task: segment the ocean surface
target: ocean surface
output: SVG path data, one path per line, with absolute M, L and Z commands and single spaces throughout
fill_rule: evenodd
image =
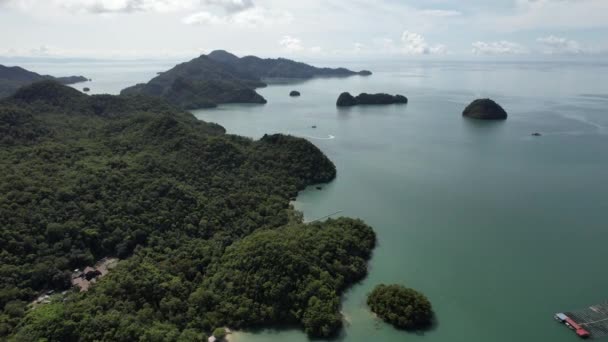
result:
M 220 123 L 231 133 L 258 138 L 267 133 L 286 133 L 310 139 L 336 163 L 339 177 L 320 191 L 312 187 L 299 195 L 295 204 L 308 221 L 342 210 L 344 216 L 360 217 L 375 228 L 379 243 L 369 264 L 369 276 L 346 292 L 342 300 L 345 328 L 338 340 L 347 342 L 390 341 L 453 342 L 576 341 L 574 333 L 552 320 L 555 312 L 579 309 L 608 300 L 608 64 L 575 63 L 399 62 L 341 63 L 349 68 L 374 70 L 374 76 L 313 80 L 289 84 L 272 85 L 259 91 L 270 103 L 266 105 L 229 105 L 193 112 L 199 119 Z M 420 334 L 398 331 L 374 318 L 365 304 L 366 294 L 379 283 L 399 283 L 420 290 L 431 299 L 438 322 L 432 330 Z M 29 63 L 23 67 L 59 76 L 82 74 L 94 80 L 86 85 L 95 93 L 118 93 L 123 87 L 146 81 L 175 62 L 136 62 Z M 409 97 L 409 105 L 359 107 L 339 110 L 334 103 L 342 91 L 400 93 Z M 505 107 L 510 116 L 506 122 L 479 122 L 462 118 L 461 112 L 468 103 L 479 97 L 491 97 Z M 309 341 L 299 330 L 266 330 L 234 333 L 232 339 L 239 342 L 277 341 L 286 342 Z M 300 90 L 302 97 L 289 98 L 290 90 Z M 537 131 L 542 137 L 530 136 Z

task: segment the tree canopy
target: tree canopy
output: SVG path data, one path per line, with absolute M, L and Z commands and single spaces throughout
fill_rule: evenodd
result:
M 364 275 L 375 237 L 373 231 L 360 220 L 340 219 L 305 226 L 288 201 L 306 186 L 332 180 L 336 174 L 335 166 L 319 149 L 304 139 L 281 135 L 268 135 L 258 141 L 225 133 L 221 126 L 204 122 L 160 100 L 137 96 L 89 96 L 53 82 L 41 82 L 20 90 L 13 96 L 0 102 L 0 244 L 0 338 L 12 341 L 90 341 L 203 341 L 216 327 L 227 326 L 239 328 L 288 323 L 298 324 L 313 336 L 330 336 L 340 327 L 339 294 Z M 85 293 L 69 293 L 63 298 L 32 309 L 26 304 L 46 289 L 63 290 L 70 286 L 70 270 L 85 267 L 106 256 L 117 256 L 123 260 L 105 277 Z
M 398 328 L 411 330 L 415 330 L 427 328 L 431 325 L 433 317 L 432 307 L 430 301 L 421 293 L 401 285 L 386 285 L 382 284 L 375 287 L 373 291 L 368 295 L 367 304 L 378 317 Z

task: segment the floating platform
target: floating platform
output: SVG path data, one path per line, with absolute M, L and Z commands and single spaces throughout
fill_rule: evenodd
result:
M 555 314 L 555 319 L 561 322 L 576 332 L 577 335 L 582 338 L 590 338 L 597 339 L 605 337 L 608 337 L 608 302 L 596 305 L 580 310 Z

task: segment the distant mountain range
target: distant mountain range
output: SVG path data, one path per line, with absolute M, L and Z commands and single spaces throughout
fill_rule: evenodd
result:
M 372 74 L 368 71 L 355 72 L 344 68 L 318 68 L 302 63 L 283 58 L 275 59 L 264 59 L 253 56 L 240 57 L 222 50 L 217 50 L 207 55 L 203 55 L 188 62 L 180 64 L 154 78 L 146 84 L 139 84 L 123 90 L 120 94 L 141 94 L 163 98 L 174 104 L 186 109 L 207 108 L 226 103 L 266 103 L 265 99 L 254 90 L 266 86 L 265 80 L 272 79 L 308 79 L 316 77 L 345 77 L 357 75 L 367 76 Z
M 42 75 L 16 66 L 10 67 L 0 65 L 0 98 L 10 96 L 19 88 L 39 81 L 48 80 L 53 80 L 63 84 L 71 84 L 88 81 L 88 79 L 82 76 L 56 77 L 48 75 Z

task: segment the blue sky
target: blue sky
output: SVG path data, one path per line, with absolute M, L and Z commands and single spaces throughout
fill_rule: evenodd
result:
M 608 0 L 316 0 L 296 1 L 274 0 L 0 0 L 0 56 L 128 58 L 144 58 L 189 57 L 220 48 L 243 54 L 319 58 L 445 58 L 514 58 L 518 59 L 585 58 L 602 58 L 608 51 Z

